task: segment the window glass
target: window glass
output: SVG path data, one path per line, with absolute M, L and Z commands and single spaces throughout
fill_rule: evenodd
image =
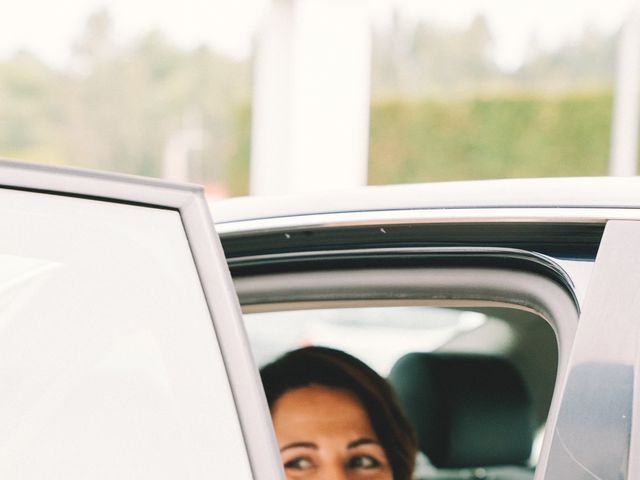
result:
M 123 478 L 176 479 L 251 478 L 238 420 L 212 323 L 178 212 L 43 194 L 0 190 L 0 216 L 3 228 L 0 237 L 0 478 L 114 479 Z

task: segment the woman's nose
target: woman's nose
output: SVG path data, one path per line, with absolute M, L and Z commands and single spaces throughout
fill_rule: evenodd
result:
M 323 469 L 322 474 L 319 478 L 319 480 L 348 480 L 348 475 L 344 465 L 340 464 L 333 464 L 331 465 L 327 465 L 325 469 Z

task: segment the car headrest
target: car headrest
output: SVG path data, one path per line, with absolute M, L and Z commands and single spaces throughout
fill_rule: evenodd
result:
M 435 353 L 410 353 L 399 359 L 392 369 L 389 378 L 417 432 L 420 449 L 437 468 L 468 468 L 499 465 L 525 465 L 530 456 L 534 433 L 534 417 L 530 397 L 523 380 L 517 370 L 508 362 L 501 358 L 483 355 Z

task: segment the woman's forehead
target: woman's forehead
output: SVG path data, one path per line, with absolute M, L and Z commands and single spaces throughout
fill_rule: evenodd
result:
M 291 390 L 282 395 L 275 403 L 272 414 L 277 436 L 280 442 L 292 440 L 303 440 L 303 437 L 320 436 L 343 436 L 351 441 L 355 437 L 366 436 L 376 439 L 370 420 L 362 404 L 353 393 L 345 389 L 334 388 L 316 385 Z

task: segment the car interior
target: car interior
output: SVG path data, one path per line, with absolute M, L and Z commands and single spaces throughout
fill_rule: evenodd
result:
M 321 345 L 341 349 L 358 357 L 387 378 L 396 391 L 417 434 L 420 449 L 414 479 L 469 479 L 474 478 L 533 479 L 542 434 L 550 406 L 558 368 L 558 345 L 553 327 L 536 313 L 517 308 L 501 307 L 439 307 L 423 306 L 382 306 L 275 311 L 245 314 L 245 323 L 256 360 L 261 365 L 292 349 L 307 345 Z
M 425 454 L 436 469 L 430 474 L 424 472 L 418 477 L 446 479 L 471 478 L 532 478 L 534 465 L 530 462 L 536 426 L 530 396 L 521 375 L 509 361 L 497 355 L 427 352 L 406 354 L 394 366 L 388 379 L 396 390 L 417 433 L 420 451 Z

